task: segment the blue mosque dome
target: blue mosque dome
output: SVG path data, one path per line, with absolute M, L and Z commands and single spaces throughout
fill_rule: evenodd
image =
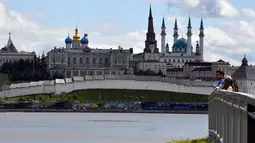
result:
M 71 44 L 72 43 L 72 39 L 68 36 L 65 40 L 66 45 L 67 44 Z
M 83 38 L 82 38 L 80 42 L 82 43 L 80 44 L 88 44 L 89 42 L 86 36 L 86 33 Z
M 174 48 L 183 49 L 187 48 L 187 44 L 188 46 L 187 41 L 185 38 L 181 38 L 175 41 L 173 46 Z

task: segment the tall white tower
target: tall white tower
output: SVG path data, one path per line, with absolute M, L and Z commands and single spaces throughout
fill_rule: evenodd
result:
M 175 42 L 178 38 L 179 34 L 178 36 L 178 30 L 177 19 L 175 19 L 174 29 L 172 30 L 174 30 L 174 34 L 173 35 L 174 41 L 172 42 Z
M 165 46 L 166 34 L 166 29 L 164 17 L 163 17 L 161 29 L 161 53 L 166 53 L 166 47 L 165 49 L 166 44 Z
M 203 52 L 204 44 L 204 35 L 205 37 L 204 33 L 203 20 L 202 18 L 201 20 L 200 27 L 199 40 L 199 44 L 200 50 L 199 48 L 200 54 L 200 60 L 203 61 L 204 59 L 204 50 Z
M 191 56 L 192 50 L 192 44 L 191 46 L 192 40 L 192 31 L 191 20 L 189 16 L 189 18 L 187 30 L 187 43 L 188 45 L 187 50 L 187 54 Z

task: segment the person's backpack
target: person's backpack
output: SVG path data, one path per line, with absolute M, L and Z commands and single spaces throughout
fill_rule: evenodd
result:
M 239 88 L 238 84 L 235 79 L 232 79 L 232 87 L 234 92 L 239 92 L 240 91 Z

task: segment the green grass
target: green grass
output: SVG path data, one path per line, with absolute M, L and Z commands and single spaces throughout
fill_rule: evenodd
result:
M 202 139 L 190 140 L 177 141 L 167 142 L 170 143 L 209 143 L 208 139 L 206 138 L 200 138 Z
M 55 96 L 43 95 L 26 96 L 20 97 L 14 97 L 5 99 L 5 101 L 16 101 L 20 99 L 21 98 L 25 99 L 27 101 L 31 101 L 35 100 L 40 101 L 57 101 L 61 100 L 68 101 L 72 101 L 77 100 L 82 102 L 91 101 L 96 101 L 94 102 L 101 101 L 134 101 L 138 100 L 143 101 L 152 101 L 150 102 L 159 101 L 164 101 L 185 102 L 207 102 L 208 100 L 208 95 L 202 95 L 186 93 L 181 93 L 169 92 L 159 91 L 137 90 L 126 90 L 110 89 L 94 90 L 90 89 L 92 90 L 81 90 L 72 92 L 67 94 L 63 93 L 60 95 Z

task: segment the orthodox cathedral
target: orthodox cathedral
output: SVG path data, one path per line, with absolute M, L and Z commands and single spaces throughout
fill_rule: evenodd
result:
M 75 28 L 74 34 L 72 38 L 68 35 L 65 41 L 65 47 L 56 48 L 56 47 L 47 53 L 48 69 L 52 75 L 64 77 L 68 77 L 69 78 L 74 76 L 97 75 L 120 75 L 128 72 L 129 66 L 129 61 L 131 57 L 133 50 L 132 48 L 128 49 L 124 49 L 120 46 L 115 49 L 109 48 L 111 49 L 103 49 L 93 48 L 89 46 L 88 34 L 84 34 L 82 38 L 79 36 L 79 31 L 77 27 Z

